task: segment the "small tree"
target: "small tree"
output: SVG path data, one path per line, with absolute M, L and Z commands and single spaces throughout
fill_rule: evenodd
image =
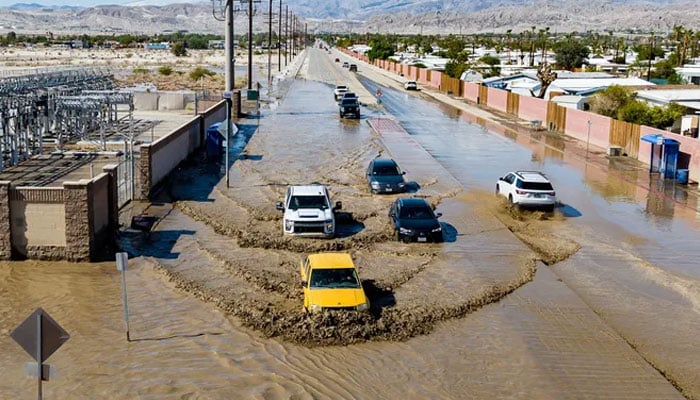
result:
M 566 39 L 566 40 L 559 42 L 554 45 L 555 57 L 557 65 L 562 69 L 571 70 L 581 67 L 589 54 L 589 49 L 585 44 L 578 40 L 571 38 Z
M 172 45 L 171 50 L 172 54 L 176 56 L 177 57 L 186 56 L 187 52 L 184 41 L 178 41 Z
M 591 110 L 595 113 L 613 118 L 617 117 L 618 110 L 629 102 L 634 98 L 634 94 L 630 89 L 617 85 L 613 85 L 599 92 L 592 96 L 591 104 Z

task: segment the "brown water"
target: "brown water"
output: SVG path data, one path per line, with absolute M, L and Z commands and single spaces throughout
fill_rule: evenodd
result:
M 150 240 L 127 235 L 121 241 L 130 252 L 144 255 L 133 262 L 128 277 L 132 343 L 125 342 L 118 274 L 113 264 L 5 263 L 0 268 L 0 399 L 33 397 L 35 381 L 22 377 L 22 364 L 30 358 L 6 335 L 36 307 L 42 306 L 73 336 L 49 361 L 58 367 L 59 378 L 45 384 L 45 398 L 184 399 L 422 398 L 615 399 L 623 397 L 644 399 L 681 398 L 678 392 L 584 302 L 537 259 L 552 263 L 577 255 L 578 244 L 549 230 L 565 221 L 510 213 L 483 191 L 463 191 L 456 180 L 417 145 L 400 138 L 388 145 L 370 132 L 363 122 L 337 120 L 337 109 L 330 99 L 330 86 L 310 81 L 293 83 L 288 99 L 258 122 L 244 123 L 233 150 L 232 189 L 219 181 L 218 169 L 193 166 L 181 170 L 173 187 L 163 195 L 164 204 L 150 210 L 164 216 Z M 308 317 L 302 314 L 296 265 L 305 253 L 330 248 L 351 251 L 363 278 L 374 282 L 377 309 L 370 316 Z M 421 187 L 417 194 L 427 197 L 445 215 L 446 243 L 438 245 L 400 244 L 389 240 L 385 211 L 394 196 L 369 196 L 361 175 L 368 159 L 388 150 Z M 274 201 L 280 199 L 287 183 L 326 182 L 353 218 L 341 238 L 329 241 L 282 238 Z

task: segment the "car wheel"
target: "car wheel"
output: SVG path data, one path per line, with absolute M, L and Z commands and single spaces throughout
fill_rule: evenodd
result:
M 410 237 L 408 236 L 404 236 L 403 238 L 403 242 L 406 243 L 410 243 L 411 241 Z
M 545 207 L 545 211 L 548 213 L 553 213 L 555 208 L 555 205 L 549 205 Z
M 496 195 L 499 195 L 500 194 L 499 185 L 496 185 L 495 192 Z

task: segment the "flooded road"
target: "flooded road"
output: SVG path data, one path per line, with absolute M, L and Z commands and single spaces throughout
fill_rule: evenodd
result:
M 475 196 L 487 202 L 499 177 L 512 170 L 541 170 L 549 176 L 562 203 L 553 220 L 540 227 L 581 244 L 582 249 L 569 259 L 552 267 L 554 271 L 655 366 L 683 385 L 693 397 L 700 393 L 700 363 L 700 348 L 696 333 L 700 328 L 700 246 L 700 223 L 696 196 L 686 196 L 674 183 L 655 180 L 645 168 L 622 160 L 612 160 L 606 170 L 556 150 L 573 144 L 542 134 L 534 140 L 501 127 L 496 128 L 447 105 L 437 104 L 426 96 L 414 95 L 383 85 L 383 105 L 429 153 L 464 185 L 475 190 Z M 362 82 L 372 91 L 378 85 L 365 78 Z M 652 191 L 645 190 L 636 183 L 648 185 L 651 179 Z
M 507 214 L 484 189 L 473 190 L 450 166 L 423 149 L 408 133 L 398 130 L 381 135 L 369 129 L 367 118 L 381 113 L 364 106 L 362 121 L 339 120 L 331 92 L 335 79 L 353 79 L 319 58 L 329 55 L 314 49 L 300 79 L 292 82 L 286 97 L 271 110 L 264 110 L 260 119 L 245 120 L 231 150 L 231 183 L 228 189 L 218 166 L 184 165 L 175 182 L 149 210 L 162 217 L 150 239 L 124 234 L 121 243 L 135 257 L 128 278 L 133 343 L 125 342 L 117 271 L 112 264 L 6 263 L 0 269 L 0 369 L 0 398 L 31 397 L 36 382 L 22 377 L 21 364 L 29 359 L 6 334 L 38 305 L 45 308 L 73 337 L 49 361 L 59 367 L 59 378 L 44 385 L 46 398 L 92 399 L 99 396 L 117 399 L 312 399 L 480 398 L 547 399 L 675 399 L 683 396 L 581 298 L 540 261 L 541 254 L 515 236 L 518 220 L 507 227 L 500 219 Z M 369 316 L 356 317 L 305 316 L 301 310 L 298 263 L 305 253 L 324 250 L 350 251 L 374 297 L 382 300 Z M 420 187 L 419 192 L 444 213 L 443 224 L 450 232 L 444 244 L 401 244 L 392 240 L 385 211 L 395 196 L 370 196 L 363 174 L 369 160 L 379 154 L 394 156 Z M 326 182 L 334 199 L 342 200 L 350 227 L 342 237 L 330 240 L 283 238 L 274 202 L 281 199 L 287 184 Z M 600 252 L 572 250 L 567 262 L 577 257 L 601 257 Z M 541 222 L 567 227 L 567 218 Z M 562 237 L 536 231 L 558 243 Z M 414 109 L 425 113 L 426 103 Z

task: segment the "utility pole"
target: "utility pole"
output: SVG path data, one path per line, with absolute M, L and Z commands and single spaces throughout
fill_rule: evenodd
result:
M 282 24 L 282 0 L 279 0 L 278 31 L 278 39 L 277 43 L 278 51 L 278 72 L 281 72 L 281 50 L 282 52 L 281 46 Z
M 296 50 L 295 45 L 295 36 L 296 32 L 295 30 L 296 26 L 295 24 L 296 18 L 292 12 L 291 19 L 291 32 L 290 30 L 291 36 L 291 51 L 292 49 L 290 61 L 291 60 L 293 60 L 295 55 Z
M 253 5 L 253 0 L 248 0 L 248 15 L 249 19 L 248 36 L 248 90 L 252 90 L 252 77 L 253 55 L 253 14 L 254 10 Z
M 233 25 L 234 21 L 233 6 L 233 0 L 228 0 L 226 7 L 226 31 L 225 42 L 226 50 L 225 48 L 226 66 L 226 80 L 225 91 L 232 91 L 235 86 L 235 63 L 233 60 L 235 56 L 234 41 L 234 29 Z
M 653 56 L 655 41 L 654 33 L 652 31 L 652 36 L 650 42 L 649 55 L 648 66 L 647 77 L 647 81 L 650 81 L 651 73 L 652 60 Z
M 308 24 L 306 23 L 303 25 L 305 26 L 304 35 L 304 47 L 308 47 Z
M 288 52 L 289 48 L 288 44 L 289 30 L 289 14 L 288 5 L 285 5 L 285 67 L 287 66 L 288 60 Z
M 272 6 L 273 0 L 269 0 L 269 16 L 268 23 L 269 21 L 268 32 L 268 75 L 267 80 L 268 78 L 268 94 L 271 90 L 271 86 L 272 82 L 271 75 L 271 67 L 272 35 Z

